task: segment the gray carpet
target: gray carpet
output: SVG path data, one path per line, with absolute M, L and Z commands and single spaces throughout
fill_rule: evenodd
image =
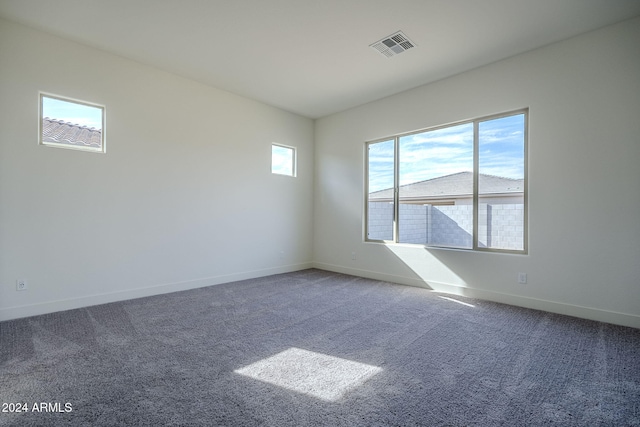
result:
M 0 323 L 0 403 L 27 403 L 28 412 L 0 412 L 0 426 L 118 425 L 289 426 L 640 426 L 640 330 L 459 297 L 448 298 L 420 289 L 316 270 L 304 271 Z

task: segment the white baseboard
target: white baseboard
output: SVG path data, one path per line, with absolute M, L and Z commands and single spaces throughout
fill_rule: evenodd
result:
M 85 296 L 76 298 L 12 307 L 0 308 L 0 321 L 8 320 L 103 304 L 108 303 L 192 289 L 283 273 L 297 271 L 309 268 L 314 268 L 362 277 L 424 288 L 432 291 L 464 296 L 560 314 L 636 328 L 640 328 L 640 316 L 545 300 L 435 282 L 426 282 L 421 279 L 341 266 L 330 264 L 309 262 L 305 263 L 224 275 L 176 283 L 164 284 L 115 292 Z
M 636 328 L 640 328 L 640 316 L 636 315 L 616 312 L 527 297 L 479 289 L 464 287 L 436 282 L 426 282 L 421 279 L 394 275 L 378 272 L 316 262 L 312 267 L 324 270 L 401 284 L 425 288 L 432 291 L 464 296 L 549 312 Z
M 92 295 L 62 300 L 51 301 L 14 307 L 0 308 L 0 321 L 9 320 L 80 308 L 96 305 L 157 295 L 227 283 L 231 282 L 308 269 L 313 267 L 312 263 L 305 263 L 237 273 L 175 283 L 164 284 L 115 292 Z

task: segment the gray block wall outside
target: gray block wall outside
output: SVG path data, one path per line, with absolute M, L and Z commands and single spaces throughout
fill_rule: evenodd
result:
M 400 204 L 399 215 L 399 242 L 432 245 L 471 248 L 473 241 L 473 205 L 430 206 L 426 205 Z M 503 249 L 520 250 L 524 248 L 524 205 L 520 203 L 500 204 L 480 204 L 478 223 L 479 246 L 484 247 Z M 369 202 L 369 239 L 382 240 L 393 240 L 393 204 L 386 202 Z
M 368 227 L 367 231 L 368 235 L 368 239 L 375 240 L 393 240 L 393 204 L 388 202 L 369 202 L 368 207 Z
M 479 244 L 486 247 L 503 249 L 520 250 L 524 249 L 524 204 L 481 204 L 479 211 Z
M 428 220 L 429 216 L 428 211 L 429 206 L 409 204 L 400 204 L 399 215 L 399 242 L 404 243 L 426 244 L 428 237 Z
M 473 205 L 453 205 L 451 206 L 430 206 L 431 214 L 431 221 L 430 234 L 428 244 L 434 245 L 451 246 L 466 248 L 473 248 Z

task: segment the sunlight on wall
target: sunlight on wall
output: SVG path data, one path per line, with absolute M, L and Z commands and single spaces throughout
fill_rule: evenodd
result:
M 381 368 L 336 357 L 292 347 L 273 356 L 258 361 L 243 368 L 235 370 L 235 373 L 297 392 L 302 393 L 327 401 L 335 401 L 341 398 L 347 392 L 356 388 L 381 371 Z
M 440 291 L 451 292 L 451 287 L 467 287 L 467 283 L 457 274 L 442 261 L 427 249 L 417 246 L 390 244 L 385 247 L 391 252 L 409 268 L 413 271 L 413 273 L 429 287 L 433 290 Z

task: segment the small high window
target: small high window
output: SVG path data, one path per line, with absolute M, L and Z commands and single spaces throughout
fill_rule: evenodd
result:
M 104 126 L 105 120 L 105 107 L 96 104 L 40 93 L 39 145 L 96 152 L 105 152 Z
M 272 165 L 271 169 L 272 173 L 277 174 L 291 176 L 296 176 L 296 152 L 295 148 L 277 144 L 272 144 Z

